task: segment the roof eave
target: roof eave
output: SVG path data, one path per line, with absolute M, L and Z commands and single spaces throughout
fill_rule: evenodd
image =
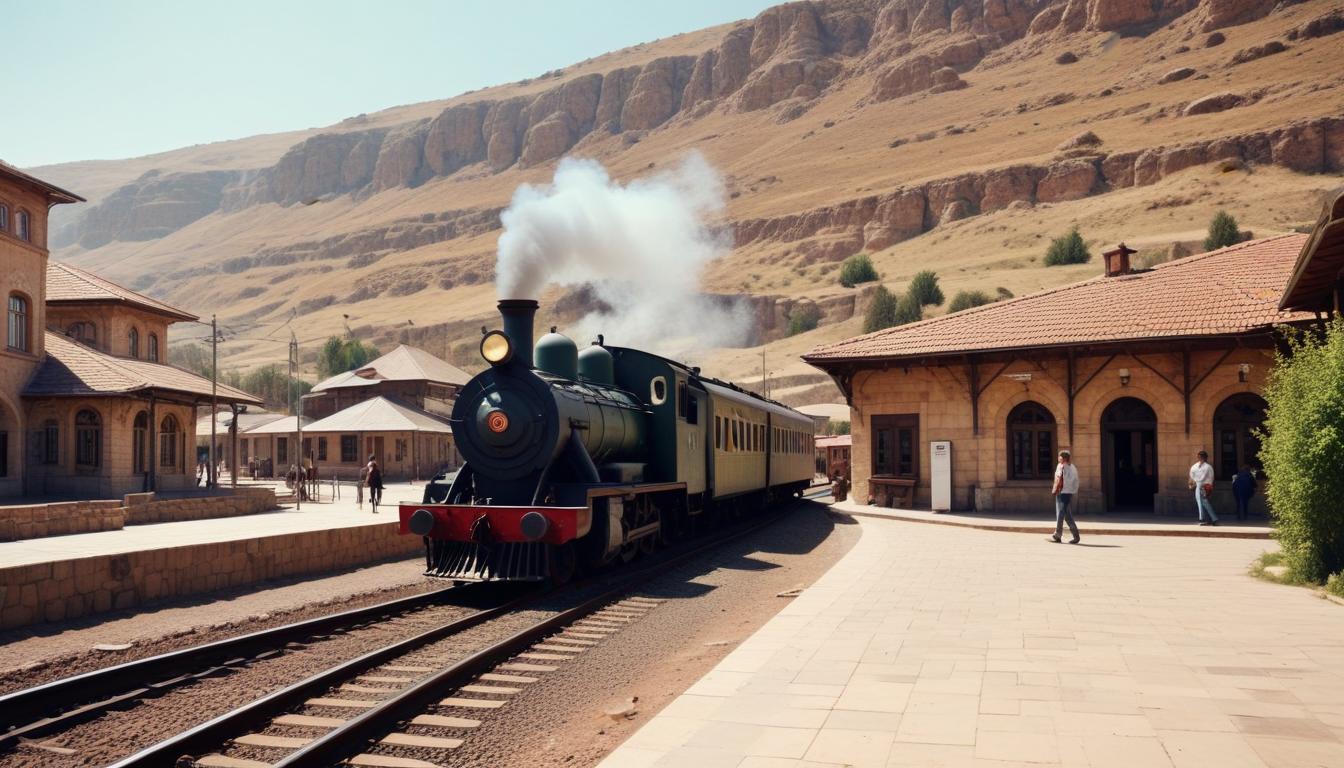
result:
M 198 322 L 201 318 L 181 310 L 171 310 L 114 297 L 94 299 L 46 299 L 45 303 L 49 305 L 68 306 L 84 306 L 110 304 L 116 304 L 128 306 L 137 310 L 169 318 L 177 321 Z

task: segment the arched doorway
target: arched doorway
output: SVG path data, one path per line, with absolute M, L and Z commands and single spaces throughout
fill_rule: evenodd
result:
M 1213 463 L 1217 480 L 1230 480 L 1242 466 L 1247 465 L 1258 472 L 1262 467 L 1259 457 L 1261 442 L 1256 433 L 1263 428 L 1267 407 L 1266 400 L 1253 393 L 1238 393 L 1227 398 L 1215 409 L 1213 421 L 1214 429 L 1214 450 Z
M 1131 397 L 1121 397 L 1111 403 L 1101 415 L 1103 484 L 1109 509 L 1133 508 L 1151 511 L 1157 487 L 1157 417 L 1152 408 L 1142 400 Z

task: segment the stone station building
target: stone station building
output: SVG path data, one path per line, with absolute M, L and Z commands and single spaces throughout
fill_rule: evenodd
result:
M 930 441 L 952 441 L 952 508 L 986 512 L 1052 512 L 1050 493 L 1057 451 L 1070 448 L 1082 481 L 1076 503 L 1079 512 L 1146 511 L 1170 515 L 1196 515 L 1186 476 L 1198 450 L 1207 450 L 1216 473 L 1214 507 L 1231 514 L 1230 479 L 1240 465 L 1258 466 L 1256 429 L 1262 424 L 1266 405 L 1260 394 L 1272 366 L 1278 326 L 1315 324 L 1319 314 L 1279 305 L 1296 259 L 1309 241 L 1306 235 L 1291 234 L 1254 241 L 1140 270 L 1131 268 L 1128 248 L 1105 253 L 1105 275 L 1087 281 L 872 333 L 815 349 L 803 358 L 833 376 L 852 410 L 854 499 L 927 508 L 930 503 Z M 1263 492 L 1253 500 L 1252 513 L 1264 512 Z
M 47 246 L 47 216 L 50 206 L 83 201 L 78 196 L 0 163 L 0 292 L 6 307 L 5 341 L 0 350 L 0 497 L 108 498 L 148 490 L 176 490 L 194 484 L 194 458 L 188 451 L 194 443 L 195 407 L 211 401 L 211 382 L 167 363 L 167 327 L 174 322 L 197 320 L 195 316 L 71 266 L 50 261 Z M 260 399 L 220 384 L 218 402 L 260 405 Z

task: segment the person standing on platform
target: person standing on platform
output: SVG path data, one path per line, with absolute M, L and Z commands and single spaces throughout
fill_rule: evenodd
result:
M 364 488 L 368 481 L 369 466 L 366 462 L 366 465 L 362 466 L 359 473 L 358 481 L 356 485 L 357 501 L 357 508 L 362 509 L 364 493 Z
M 1066 521 L 1072 535 L 1071 544 L 1077 544 L 1080 540 L 1080 533 L 1070 510 L 1071 503 L 1078 490 L 1079 480 L 1077 469 L 1071 462 L 1071 453 L 1066 450 L 1059 452 L 1052 493 L 1055 497 L 1056 519 L 1056 529 L 1050 540 L 1059 544 L 1062 539 L 1063 527 Z
M 1207 461 L 1208 456 L 1207 452 L 1200 450 L 1197 455 L 1197 460 L 1189 471 L 1190 486 L 1194 491 L 1198 514 L 1199 524 L 1217 526 L 1218 518 L 1209 499 L 1213 489 L 1214 471 L 1212 467 Z M 1205 521 L 1206 511 L 1209 517 L 1209 521 Z
M 1249 518 L 1249 501 L 1256 491 L 1257 483 L 1254 473 L 1248 465 L 1244 465 L 1232 481 L 1232 489 L 1237 508 L 1237 519 L 1242 522 Z
M 368 471 L 367 478 L 367 482 L 369 490 L 369 496 L 372 507 L 372 512 L 376 514 L 378 505 L 381 500 L 383 486 L 383 482 L 381 469 L 377 462 L 374 454 L 370 454 L 366 467 Z

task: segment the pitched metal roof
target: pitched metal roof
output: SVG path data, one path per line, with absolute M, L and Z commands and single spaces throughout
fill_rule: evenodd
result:
M 367 386 L 378 381 L 427 381 L 433 383 L 461 386 L 467 384 L 471 375 L 423 350 L 403 344 L 359 369 L 330 377 L 313 387 L 314 392 L 354 386 Z
M 1312 313 L 1279 310 L 1278 304 L 1294 261 L 1308 236 L 1289 234 L 1248 242 L 1158 265 L 1152 269 L 1114 277 L 1103 277 L 871 333 L 816 348 L 802 358 L 819 367 L 843 361 L 883 360 L 1160 339 L 1190 339 L 1225 336 L 1270 329 L 1273 325 L 1312 319 Z
M 379 396 L 356 404 L 305 427 L 305 432 L 419 432 L 451 434 L 451 428 L 446 421 L 419 409 Z
M 211 382 L 203 377 L 168 364 L 112 356 L 87 346 L 59 333 L 45 331 L 46 356 L 24 389 L 23 396 L 33 398 L 63 396 L 108 396 L 159 393 L 184 394 L 207 399 L 211 394 Z M 218 383 L 217 395 L 219 402 L 261 405 L 263 401 L 249 393 Z
M 245 434 L 249 437 L 266 434 L 292 434 L 298 431 L 298 416 L 284 416 L 252 427 L 245 430 L 241 434 Z M 309 425 L 314 421 L 309 417 L 302 417 L 303 431 L 309 431 Z
M 1294 266 L 1279 306 L 1286 310 L 1330 311 L 1333 307 L 1333 293 L 1337 284 L 1344 279 L 1344 189 L 1327 201 L 1314 229 L 1301 251 Z
M 60 262 L 48 261 L 46 303 L 51 304 L 96 302 L 112 302 L 125 304 L 180 320 L 195 321 L 200 318 L 185 311 L 131 290 L 88 272 Z

